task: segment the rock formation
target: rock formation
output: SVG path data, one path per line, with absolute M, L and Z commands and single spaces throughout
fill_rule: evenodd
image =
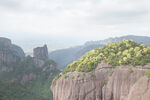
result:
M 11 40 L 6 38 L 0 37 L 0 47 L 3 48 L 1 47 L 5 48 L 3 47 L 11 48 L 12 44 L 11 45 Z
M 44 47 L 38 47 L 33 50 L 34 52 L 34 57 L 39 59 L 46 60 L 48 59 L 48 52 L 47 45 L 42 46 Z
M 33 94 L 30 95 L 36 94 L 39 98 L 40 97 L 44 99 L 38 99 L 34 98 L 26 99 L 21 98 L 23 100 L 47 100 L 52 98 L 49 88 L 52 80 L 59 71 L 56 66 L 56 63 L 48 58 L 48 53 L 47 46 L 35 48 L 34 51 L 34 56 L 36 57 L 26 56 L 25 58 L 25 55 L 22 49 L 18 46 L 14 44 L 12 44 L 10 39 L 4 38 L 0 38 L 0 81 L 5 82 L 5 81 L 9 84 L 16 84 L 15 87 L 13 87 L 13 90 L 10 90 L 10 88 L 8 88 L 9 93 L 5 92 L 6 91 L 2 89 L 4 88 L 0 88 L 0 96 L 0 100 L 5 100 L 1 97 L 7 97 L 8 100 L 11 100 L 9 99 L 15 100 L 19 100 L 21 99 L 17 97 L 23 97 L 22 95 L 16 94 L 17 92 L 14 92 L 16 88 L 16 90 L 17 91 L 23 91 L 21 90 L 17 90 L 17 88 L 21 86 L 25 88 L 25 89 L 22 90 L 25 90 L 25 91 L 20 93 L 24 95 L 24 97 L 28 98 L 27 92 L 26 91 L 28 91 Z M 6 95 L 10 93 L 11 94 L 10 96 Z M 1 92 L 2 91 L 5 93 L 1 94 Z M 12 99 L 13 98 L 11 97 L 15 98 L 16 99 Z
M 10 39 L 5 38 L 1 37 L 0 38 L 0 64 L 3 65 L 1 64 L 5 65 L 3 64 L 7 65 L 11 63 L 13 63 L 17 61 L 18 57 L 24 57 L 25 55 L 23 51 L 19 46 L 15 45 L 12 44 Z
M 114 67 L 105 63 L 100 63 L 96 69 L 91 72 L 86 73 L 82 72 L 70 72 L 66 74 L 61 74 L 61 76 L 59 79 L 55 79 L 52 83 L 51 89 L 53 93 L 54 100 L 150 100 L 150 79 L 146 76 L 144 76 L 145 71 L 150 68 L 150 64 L 148 64 L 143 67 L 138 66 L 134 67 L 130 66 L 119 66 L 114 68 Z M 130 69 L 131 67 L 133 71 L 129 71 Z
M 12 48 L 15 54 L 16 55 L 20 57 L 25 57 L 25 54 L 21 47 L 18 46 L 14 44 L 12 44 Z

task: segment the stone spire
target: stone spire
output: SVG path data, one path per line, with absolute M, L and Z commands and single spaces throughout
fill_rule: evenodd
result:
M 44 47 L 40 47 L 34 48 L 33 53 L 34 51 L 33 55 L 34 53 L 34 57 L 42 60 L 47 60 L 48 58 L 48 50 L 47 45 L 42 46 Z

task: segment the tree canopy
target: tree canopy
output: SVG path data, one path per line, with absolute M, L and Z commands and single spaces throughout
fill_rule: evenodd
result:
M 143 44 L 139 44 L 131 40 L 122 40 L 124 41 L 115 42 L 107 45 L 101 48 L 98 48 L 91 51 L 87 53 L 78 60 L 73 62 L 73 63 L 68 65 L 66 69 L 65 68 L 64 73 L 76 71 L 81 72 L 87 72 L 91 71 L 97 67 L 98 63 L 102 62 L 100 61 L 105 61 L 107 63 L 112 65 L 113 66 L 127 65 L 130 64 L 134 66 L 139 65 L 143 66 L 148 63 L 150 62 L 150 47 L 146 46 Z

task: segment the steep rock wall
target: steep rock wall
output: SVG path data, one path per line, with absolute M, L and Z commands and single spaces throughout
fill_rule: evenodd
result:
M 136 99 L 137 96 L 139 96 L 139 93 L 135 94 L 134 90 L 135 91 L 137 91 L 140 87 L 140 89 L 144 87 L 136 84 L 140 84 L 140 81 L 143 77 L 145 72 L 149 67 L 149 65 L 148 65 L 144 67 L 143 68 L 139 66 L 132 68 L 133 72 L 129 70 L 133 66 L 119 66 L 115 68 L 107 64 L 103 63 L 102 63 L 98 65 L 98 66 L 94 71 L 86 73 L 76 72 L 71 72 L 61 76 L 60 78 L 56 80 L 57 79 L 53 80 L 53 82 L 51 88 L 53 95 L 54 100 L 148 100 L 150 99 L 149 96 L 145 97 L 143 93 L 140 94 L 144 97 L 141 99 Z M 149 84 L 147 80 L 150 80 L 147 78 L 145 78 L 141 81 L 145 81 L 144 85 L 145 85 Z M 150 94 L 150 91 L 145 89 L 146 93 L 144 94 L 146 95 Z

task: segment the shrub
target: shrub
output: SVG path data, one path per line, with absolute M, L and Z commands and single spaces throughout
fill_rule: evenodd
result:
M 83 75 L 83 78 L 87 77 L 86 76 L 85 72 Z
M 107 84 L 106 81 L 103 81 L 101 84 L 102 88 L 103 87 Z
M 56 80 L 57 80 L 62 76 L 60 74 L 56 76 Z
M 113 71 L 111 71 L 108 73 L 110 77 L 111 76 L 113 76 L 111 75 L 115 72 Z
M 95 69 L 100 62 L 105 61 L 107 63 L 112 65 L 113 66 L 127 65 L 130 64 L 134 66 L 138 65 L 143 66 L 148 63 L 150 63 L 150 47 L 146 46 L 142 44 L 139 44 L 131 40 L 125 40 L 123 41 L 115 42 L 107 45 L 101 48 L 98 48 L 91 51 L 87 53 L 78 60 L 73 62 L 72 64 L 68 65 L 65 69 L 63 73 L 71 72 L 75 71 L 82 72 L 89 72 Z
M 150 78 L 150 69 L 146 71 L 145 74 L 147 76 Z
M 67 79 L 69 77 L 65 75 L 64 78 Z
M 94 77 L 96 76 L 93 74 L 91 74 L 92 79 Z
M 129 72 L 132 73 L 133 71 L 133 69 L 131 68 L 129 68 Z
M 77 78 L 81 77 L 80 76 L 80 74 L 78 74 Z

